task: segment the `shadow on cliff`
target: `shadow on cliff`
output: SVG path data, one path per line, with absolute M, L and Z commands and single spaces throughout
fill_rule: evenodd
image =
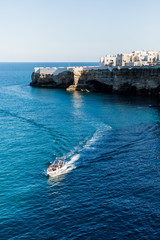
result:
M 86 81 L 87 87 L 88 85 L 88 90 L 95 92 L 111 93 L 113 92 L 113 87 L 110 85 L 105 84 L 95 80 L 89 80 L 91 81 Z

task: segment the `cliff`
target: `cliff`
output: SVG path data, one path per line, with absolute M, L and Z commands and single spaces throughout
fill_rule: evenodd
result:
M 38 73 L 34 72 L 32 75 L 32 80 L 31 85 L 39 87 L 60 88 L 64 88 L 68 90 L 94 91 L 112 93 L 116 93 L 146 95 L 160 95 L 160 66 L 154 67 L 137 67 L 129 68 L 125 67 L 119 68 L 118 67 L 114 68 L 96 68 L 79 67 L 81 68 L 76 67 L 68 70 L 62 71 L 58 75 L 43 73 Z
M 38 87 L 53 88 L 65 88 L 65 89 L 71 85 L 74 84 L 74 76 L 73 72 L 69 71 L 63 71 L 56 75 L 52 74 L 44 73 L 37 73 L 33 72 L 31 77 L 32 81 L 30 84 L 32 86 Z

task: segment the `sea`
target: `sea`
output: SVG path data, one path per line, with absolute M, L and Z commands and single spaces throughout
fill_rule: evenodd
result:
M 86 240 L 109 240 L 136 240 L 143 239 L 147 240 L 160 239 L 160 110 L 156 107 L 151 108 L 150 105 L 156 105 L 158 100 L 150 97 L 132 96 L 111 94 L 76 92 L 68 92 L 62 89 L 54 89 L 36 88 L 29 85 L 34 67 L 53 67 L 80 66 L 95 66 L 99 63 L 0 63 L 0 240 L 9 240 L 31 239 Z M 47 167 L 57 158 L 63 158 L 68 167 L 66 171 L 52 178 L 46 175 Z

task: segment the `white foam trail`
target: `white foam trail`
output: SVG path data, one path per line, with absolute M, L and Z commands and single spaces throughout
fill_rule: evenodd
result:
M 73 156 L 69 162 L 67 162 L 67 165 L 71 165 L 77 161 L 80 157 L 80 154 L 77 154 Z
M 65 160 L 69 158 L 71 159 L 67 162 L 65 164 L 63 168 L 63 171 L 54 175 L 54 177 L 57 176 L 68 173 L 69 172 L 76 168 L 75 164 L 74 163 L 79 160 L 80 156 L 80 152 L 81 152 L 85 149 L 93 149 L 95 148 L 91 146 L 102 137 L 104 133 L 104 131 L 107 131 L 112 129 L 113 128 L 107 125 L 103 125 L 103 127 L 102 127 L 95 132 L 91 139 L 87 140 L 86 144 L 85 144 L 81 149 L 82 141 L 79 146 L 76 147 L 72 150 L 66 155 L 65 155 L 61 158 Z
M 75 154 L 75 153 L 80 151 L 80 148 L 83 143 L 81 142 L 78 146 L 74 147 L 70 152 L 62 157 L 62 159 L 65 159 L 63 160 L 70 158 L 71 157 L 72 158 Z
M 104 125 L 104 126 L 97 130 L 94 134 L 92 138 L 87 141 L 83 148 L 84 149 L 95 149 L 95 148 L 91 146 L 102 137 L 104 133 L 104 131 L 112 130 L 112 127 L 108 125 Z
M 74 164 L 78 159 L 79 161 L 80 155 L 81 154 L 77 154 L 73 156 L 72 156 L 70 161 L 66 162 L 64 168 L 65 166 L 65 173 L 66 173 L 76 168 Z

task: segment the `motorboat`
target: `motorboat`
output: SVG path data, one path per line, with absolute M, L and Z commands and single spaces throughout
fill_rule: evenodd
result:
M 53 176 L 57 175 L 62 174 L 65 169 L 64 164 L 65 166 L 65 164 L 64 160 L 60 159 L 57 159 L 52 163 L 51 164 L 47 169 L 47 175 L 52 176 Z

